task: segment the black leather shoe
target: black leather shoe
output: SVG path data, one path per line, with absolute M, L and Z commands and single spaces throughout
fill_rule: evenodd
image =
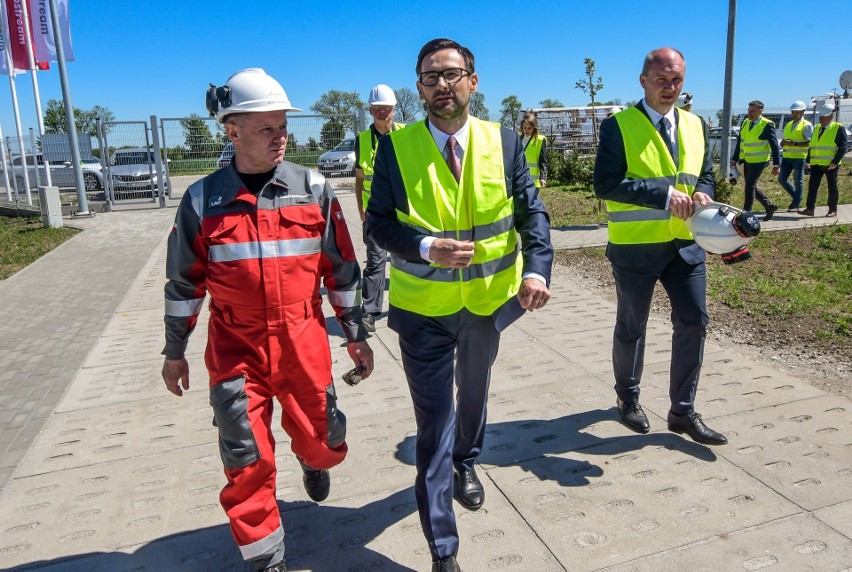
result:
M 621 415 L 623 423 L 630 429 L 638 433 L 647 434 L 650 429 L 649 421 L 641 406 L 636 402 L 627 402 L 617 399 L 617 407 Z
M 455 556 L 451 555 L 434 562 L 433 563 L 431 568 L 432 572 L 461 572 L 461 569 L 457 563 Z
M 774 204 L 771 204 L 766 207 L 766 213 L 763 219 L 764 221 L 768 221 L 772 219 L 774 214 L 777 210 L 778 206 Z
M 280 563 L 272 566 L 264 569 L 263 572 L 287 572 L 286 565 L 285 567 L 284 563 Z
M 316 470 L 302 464 L 303 472 L 303 481 L 305 489 L 309 497 L 316 502 L 320 502 L 324 500 L 328 497 L 330 490 L 330 476 L 328 470 Z
M 461 504 L 466 508 L 470 510 L 475 511 L 482 507 L 484 500 L 484 488 L 477 476 L 475 470 L 472 468 L 470 469 L 455 470 L 455 475 L 456 487 Z
M 372 333 L 376 331 L 374 315 L 365 312 L 362 316 L 362 320 L 365 328 L 367 332 Z
M 722 445 L 727 443 L 727 438 L 723 435 L 711 429 L 704 424 L 700 415 L 694 412 L 682 415 L 675 414 L 670 411 L 667 418 L 669 430 L 679 434 L 686 434 L 693 440 L 699 443 L 710 445 Z

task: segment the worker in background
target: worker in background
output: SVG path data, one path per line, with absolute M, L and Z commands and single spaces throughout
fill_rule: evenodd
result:
M 772 175 L 777 176 L 780 171 L 780 149 L 776 134 L 774 122 L 762 116 L 764 105 L 760 100 L 753 100 L 748 105 L 747 118 L 742 122 L 736 145 L 732 156 L 731 167 L 736 167 L 737 163 L 742 165 L 745 189 L 745 193 L 743 211 L 751 211 L 755 197 L 763 206 L 766 213 L 763 220 L 767 221 L 771 220 L 778 207 L 758 188 L 757 183 L 771 157 L 772 163 Z
M 803 117 L 806 107 L 804 101 L 798 100 L 791 104 L 790 109 L 791 120 L 785 124 L 781 144 L 783 152 L 778 180 L 783 189 L 791 196 L 791 202 L 788 208 L 788 212 L 795 212 L 799 209 L 803 194 L 804 178 L 804 165 L 813 131 L 813 125 Z M 793 174 L 793 185 L 787 179 Z
M 373 165 L 379 138 L 396 129 L 401 129 L 404 125 L 393 121 L 397 100 L 394 92 L 388 85 L 380 84 L 371 89 L 368 99 L 369 111 L 374 120 L 368 129 L 358 134 L 355 144 L 356 169 L 355 174 L 355 187 L 356 201 L 361 221 L 365 221 L 365 214 L 370 197 L 373 177 Z M 364 325 L 368 332 L 375 332 L 375 318 L 381 314 L 383 306 L 387 252 L 376 244 L 367 234 L 365 228 L 362 233 L 366 251 L 366 260 L 362 282 L 363 308 L 362 312 Z
M 676 103 L 676 107 L 685 111 L 690 112 L 692 108 L 693 94 L 689 92 L 682 92 L 678 98 Z
M 547 138 L 539 132 L 537 117 L 533 112 L 528 112 L 524 114 L 521 124 L 522 130 L 521 134 L 522 142 L 527 163 L 530 171 L 530 175 L 536 187 L 541 188 L 546 186 L 546 182 L 548 170 L 547 145 Z
M 181 200 L 167 246 L 165 301 L 166 348 L 162 376 L 168 390 L 180 397 L 189 387 L 189 366 L 185 357 L 186 345 L 209 293 L 209 322 L 205 362 L 209 375 L 209 401 L 219 436 L 219 450 L 227 483 L 218 496 L 242 556 L 252 570 L 284 572 L 284 530 L 276 499 L 277 470 L 272 426 L 274 401 L 281 405 L 281 425 L 290 438 L 290 448 L 300 465 L 305 491 L 317 503 L 328 497 L 331 483 L 328 469 L 343 461 L 347 453 L 345 417 L 337 407 L 328 337 L 320 292 L 323 286 L 348 343 L 347 351 L 365 379 L 373 370 L 373 357 L 361 319 L 360 272 L 342 210 L 329 184 L 316 172 L 284 160 L 288 136 L 287 112 L 300 110 L 292 106 L 282 86 L 260 68 L 249 68 L 232 75 L 223 87 L 210 86 L 206 104 L 234 146 L 234 161 L 191 185 Z
M 837 214 L 839 198 L 838 181 L 839 166 L 847 150 L 848 140 L 846 131 L 839 122 L 833 121 L 834 107 L 833 103 L 826 103 L 818 110 L 819 116 L 819 126 L 814 129 L 805 163 L 810 169 L 806 208 L 797 213 L 806 216 L 814 216 L 817 194 L 824 175 L 828 184 L 828 210 L 826 217 L 835 218 Z

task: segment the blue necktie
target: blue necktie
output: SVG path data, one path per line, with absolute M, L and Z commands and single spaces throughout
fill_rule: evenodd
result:
M 677 156 L 675 155 L 672 141 L 669 135 L 668 129 L 670 124 L 669 120 L 665 117 L 662 117 L 658 124 L 659 128 L 659 132 L 669 151 L 670 155 L 677 166 L 679 161 Z

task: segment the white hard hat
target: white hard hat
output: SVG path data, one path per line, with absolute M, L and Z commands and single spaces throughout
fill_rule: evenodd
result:
M 834 113 L 835 109 L 833 105 L 828 103 L 825 103 L 817 110 L 820 117 L 830 116 Z
M 713 202 L 701 206 L 696 201 L 694 214 L 686 220 L 686 226 L 693 236 L 696 243 L 705 250 L 710 253 L 722 255 L 722 259 L 725 264 L 731 264 L 743 261 L 750 257 L 746 244 L 760 232 L 760 224 L 756 217 L 750 212 L 737 209 L 729 205 Z
M 693 94 L 689 92 L 682 92 L 675 103 L 677 107 L 681 108 L 692 103 L 693 98 Z
M 608 112 L 608 116 L 619 112 L 623 110 L 622 109 L 620 106 L 613 106 Z
M 805 103 L 801 100 L 796 100 L 791 104 L 790 109 L 792 111 L 803 111 L 807 108 L 806 107 Z
M 233 74 L 227 81 L 224 86 L 218 87 L 211 84 L 207 92 L 207 108 L 211 115 L 216 117 L 217 122 L 222 123 L 227 115 L 234 113 L 278 111 L 302 111 L 301 109 L 293 107 L 280 83 L 270 76 L 262 68 L 248 68 Z
M 395 106 L 397 103 L 396 97 L 394 91 L 388 86 L 383 84 L 379 84 L 372 88 L 368 98 L 368 103 L 371 107 L 373 105 L 380 106 Z

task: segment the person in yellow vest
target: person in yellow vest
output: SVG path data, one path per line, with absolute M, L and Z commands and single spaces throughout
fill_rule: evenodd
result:
M 369 111 L 374 120 L 368 129 L 357 134 L 355 148 L 356 161 L 355 180 L 356 201 L 361 221 L 365 220 L 366 206 L 370 198 L 373 175 L 373 162 L 379 138 L 394 130 L 405 126 L 394 122 L 394 109 L 397 103 L 395 93 L 389 86 L 380 83 L 372 89 L 368 98 Z M 366 248 L 366 262 L 362 278 L 363 307 L 362 312 L 364 326 L 368 332 L 375 332 L 375 320 L 382 312 L 384 296 L 385 274 L 387 255 L 386 251 L 378 246 L 363 232 L 363 238 Z
M 757 183 L 771 156 L 772 166 L 772 176 L 778 176 L 780 169 L 780 149 L 776 134 L 774 122 L 762 116 L 764 105 L 760 100 L 754 100 L 748 103 L 747 117 L 741 125 L 738 139 L 732 156 L 731 167 L 736 167 L 737 163 L 741 163 L 744 180 L 744 211 L 751 211 L 755 197 L 765 209 L 764 221 L 770 221 L 778 207 L 758 188 Z
M 545 187 L 548 173 L 547 144 L 547 138 L 539 132 L 537 117 L 533 112 L 528 112 L 523 115 L 521 126 L 522 130 L 521 134 L 526 160 L 529 167 L 531 177 L 536 187 L 539 188 Z
M 668 430 L 688 436 L 699 443 L 717 445 L 728 443 L 726 437 L 708 427 L 695 410 L 695 398 L 702 364 L 707 322 L 705 251 L 696 244 L 683 222 L 693 214 L 696 202 L 703 205 L 712 201 L 715 191 L 712 156 L 707 141 L 707 130 L 702 118 L 674 107 L 684 82 L 686 65 L 682 53 L 667 46 L 646 55 L 640 79 L 645 99 L 602 122 L 593 178 L 595 194 L 605 200 L 609 214 L 607 256 L 611 262 L 617 291 L 617 311 L 612 353 L 617 408 L 624 424 L 633 431 L 646 434 L 650 429 L 648 418 L 639 402 L 647 322 L 655 285 L 659 280 L 671 301 L 673 332 L 669 388 L 670 408 L 667 414 Z
M 788 212 L 796 212 L 800 207 L 803 194 L 804 176 L 804 164 L 808 149 L 809 143 L 813 133 L 813 126 L 810 121 L 804 119 L 805 103 L 798 99 L 790 107 L 791 120 L 784 125 L 783 134 L 781 145 L 783 152 L 778 180 L 782 187 L 791 197 L 791 202 L 788 208 Z M 789 178 L 792 172 L 795 186 L 790 184 Z
M 472 511 L 481 508 L 486 494 L 473 466 L 483 448 L 490 373 L 497 354 L 501 330 L 526 311 L 540 310 L 551 297 L 548 287 L 553 256 L 548 215 L 532 181 L 518 133 L 470 116 L 470 97 L 479 84 L 471 51 L 448 38 L 426 42 L 417 57 L 417 90 L 426 107 L 427 118 L 380 139 L 376 156 L 372 195 L 367 207 L 366 230 L 376 243 L 391 253 L 388 327 L 398 333 L 402 360 L 413 402 L 417 427 L 415 492 L 421 524 L 431 552 L 433 571 L 458 571 L 459 538 L 453 507 L 454 487 L 461 505 Z
M 819 127 L 815 128 L 809 147 L 805 162 L 810 170 L 806 208 L 797 212 L 802 216 L 815 216 L 816 199 L 823 176 L 827 179 L 828 186 L 828 208 L 827 217 L 836 217 L 839 199 L 838 180 L 839 166 L 846 152 L 848 144 L 848 137 L 844 128 L 839 122 L 833 121 L 834 109 L 833 104 L 827 103 L 818 110 L 819 116 Z

